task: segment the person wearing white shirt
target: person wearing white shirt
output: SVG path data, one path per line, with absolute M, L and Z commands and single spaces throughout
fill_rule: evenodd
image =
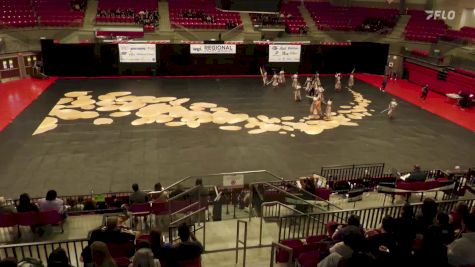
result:
M 47 193 L 46 197 L 38 200 L 38 204 L 40 212 L 45 211 L 56 210 L 58 213 L 63 214 L 64 212 L 64 202 L 62 199 L 58 199 L 57 196 L 57 192 L 54 190 L 49 190 Z

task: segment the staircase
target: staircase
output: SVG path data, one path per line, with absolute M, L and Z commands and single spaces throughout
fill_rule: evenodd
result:
M 83 27 L 84 30 L 93 30 L 95 25 L 95 18 L 97 13 L 98 1 L 88 1 L 87 3 L 87 7 L 86 7 L 84 20 Z
M 159 13 L 159 26 L 158 30 L 161 32 L 168 32 L 172 31 L 170 21 L 169 13 L 169 9 L 168 2 L 161 1 L 158 3 L 159 9 L 158 7 Z
M 410 18 L 410 15 L 401 15 L 397 23 L 394 27 L 391 33 L 386 37 L 389 39 L 399 39 L 403 38 L 403 34 L 408 23 Z
M 304 5 L 300 5 L 299 8 L 300 14 L 301 12 L 302 17 L 307 25 L 309 32 L 308 30 L 309 35 L 317 33 L 319 31 L 315 23 L 315 22 L 311 16 L 310 12 L 308 10 Z
M 254 32 L 254 27 L 252 23 L 252 21 L 250 17 L 249 13 L 240 13 L 241 19 L 243 26 L 244 33 L 245 32 Z

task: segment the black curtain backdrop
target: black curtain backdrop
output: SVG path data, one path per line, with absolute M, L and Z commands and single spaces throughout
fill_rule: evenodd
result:
M 173 76 L 188 75 L 259 75 L 259 66 L 266 66 L 268 74 L 283 67 L 287 73 L 314 73 L 318 71 L 323 74 L 336 72 L 349 73 L 356 67 L 356 72 L 364 73 L 383 74 L 387 60 L 389 48 L 388 44 L 362 42 L 346 46 L 302 45 L 301 63 L 268 63 L 268 45 L 237 45 L 237 53 L 232 55 L 191 55 L 188 44 L 177 44 L 157 45 L 157 63 L 119 63 L 118 44 L 58 44 L 50 40 L 41 40 L 42 49 L 45 73 L 50 76 L 106 76 L 127 75 L 131 76 L 152 75 L 169 75 Z

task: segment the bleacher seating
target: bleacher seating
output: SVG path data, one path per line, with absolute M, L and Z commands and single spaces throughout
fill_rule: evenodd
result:
M 37 24 L 37 20 L 34 14 L 30 1 L 26 0 L 0 0 L 0 27 L 32 27 Z
M 447 30 L 447 26 L 443 20 L 433 19 L 427 21 L 427 15 L 424 11 L 420 10 L 409 10 L 408 13 L 411 17 L 405 29 L 405 39 L 408 40 L 427 42 L 433 43 L 437 42 L 438 38 L 446 34 Z
M 33 0 L 32 3 L 33 7 L 36 11 L 37 18 L 40 26 L 69 26 L 78 27 L 82 26 L 85 17 L 84 11 L 77 10 L 73 10 L 71 4 L 71 0 Z
M 263 15 L 259 14 L 251 13 L 251 19 L 254 26 L 260 26 L 264 27 L 268 26 L 279 25 L 285 26 L 287 32 L 291 34 L 298 33 L 305 33 L 308 31 L 307 26 L 302 16 L 298 7 L 300 4 L 300 2 L 288 2 L 281 4 L 280 13 L 281 15 Z M 270 18 L 274 19 L 272 21 L 263 21 L 264 16 L 266 16 L 268 20 Z
M 433 69 L 409 62 L 405 62 L 404 66 L 407 70 L 409 74 L 409 81 L 421 85 L 429 84 L 431 90 L 444 94 L 451 93 L 457 93 L 462 90 L 471 93 L 475 93 L 475 77 L 473 77 L 452 71 L 449 71 L 447 75 L 446 81 L 440 80 L 438 78 L 438 70 Z
M 370 31 L 377 31 L 383 27 L 392 28 L 396 24 L 398 16 L 398 10 L 394 9 L 367 8 L 363 7 L 339 7 L 331 5 L 329 2 L 306 2 L 305 4 L 315 22 L 317 27 L 321 30 Z M 374 28 L 370 27 L 370 21 L 379 21 L 380 27 Z
M 154 0 L 135 1 L 131 0 L 100 0 L 98 6 L 96 17 L 96 23 L 107 23 L 144 24 L 144 31 L 153 31 L 158 24 L 158 2 Z M 149 13 L 152 18 L 149 22 L 140 16 L 144 16 Z
M 475 28 L 466 26 L 464 27 L 463 27 L 459 30 L 448 30 L 444 36 L 443 37 L 444 40 L 451 41 L 465 41 L 471 43 L 475 43 Z
M 215 2 L 212 0 L 191 1 L 187 0 L 169 0 L 169 13 L 171 25 L 174 29 L 180 25 L 187 28 L 198 29 L 230 29 L 242 24 L 242 22 L 239 13 L 231 12 L 223 12 L 216 9 Z M 207 22 L 205 19 L 207 15 L 211 17 L 211 21 Z M 188 12 L 194 15 L 191 16 L 184 16 Z

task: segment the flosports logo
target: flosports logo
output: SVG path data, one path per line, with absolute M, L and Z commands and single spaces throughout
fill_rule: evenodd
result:
M 448 20 L 454 20 L 456 15 L 455 11 L 453 10 L 448 11 L 442 10 L 425 10 L 425 12 L 427 15 L 426 20 L 435 20 L 439 19 Z

